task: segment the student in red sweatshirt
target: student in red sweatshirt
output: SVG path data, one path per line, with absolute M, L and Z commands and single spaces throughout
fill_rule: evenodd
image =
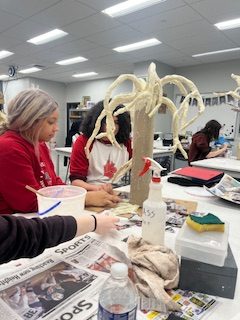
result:
M 117 217 L 113 217 L 101 215 L 83 215 L 78 217 L 66 216 L 55 216 L 42 219 L 38 218 L 28 219 L 24 217 L 16 217 L 12 215 L 0 215 L 0 264 L 19 258 L 29 258 L 40 254 L 46 249 L 57 245 L 63 242 L 70 240 L 76 236 L 79 236 L 92 231 L 101 234 L 107 233 L 109 231 L 116 228 L 115 223 L 119 220 Z
M 227 148 L 227 147 L 226 143 L 221 149 L 217 150 L 213 150 L 210 146 L 210 142 L 215 140 L 218 139 L 220 130 L 221 129 L 221 125 L 218 121 L 214 120 L 211 120 L 206 123 L 205 127 L 193 135 L 192 140 L 192 142 L 189 149 L 188 156 L 188 160 L 189 164 L 193 161 L 202 160 L 207 158 L 211 158 L 216 157 L 222 155 L 226 152 Z
M 59 115 L 58 106 L 54 99 L 45 92 L 38 89 L 29 89 L 21 92 L 8 103 L 8 112 L 7 121 L 0 124 L 0 166 L 1 170 L 0 189 L 0 214 L 10 214 L 16 212 L 33 212 L 37 211 L 37 200 L 35 195 L 27 190 L 24 186 L 28 185 L 36 189 L 48 186 L 63 184 L 62 180 L 56 175 L 46 142 L 50 141 L 58 130 L 58 119 Z M 120 200 L 116 195 L 109 193 L 105 190 L 88 192 L 86 198 L 86 205 L 104 206 L 108 205 L 112 206 Z

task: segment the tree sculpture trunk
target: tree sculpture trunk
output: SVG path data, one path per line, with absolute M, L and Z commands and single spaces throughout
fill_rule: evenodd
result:
M 130 202 L 131 204 L 136 204 L 142 207 L 143 201 L 148 197 L 150 178 L 151 180 L 151 173 L 150 171 L 143 176 L 139 178 L 139 174 L 145 164 L 142 159 L 144 155 L 152 158 L 153 154 L 153 145 L 154 123 L 154 117 L 149 118 L 145 111 L 145 107 L 143 109 L 135 111 L 134 116 L 133 141 L 133 160 L 131 172 Z

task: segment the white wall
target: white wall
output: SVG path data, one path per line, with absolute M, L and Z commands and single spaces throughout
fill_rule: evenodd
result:
M 73 83 L 71 83 L 67 85 L 67 89 L 66 98 L 67 102 L 78 102 L 82 101 L 82 97 L 85 96 L 89 96 L 91 97 L 91 101 L 97 102 L 100 100 L 104 99 L 106 91 L 116 78 L 106 78 L 108 79 L 103 79 L 88 81 Z M 124 93 L 128 92 L 132 90 L 132 84 L 128 81 L 124 81 L 119 88 L 118 86 L 114 92 L 114 94 Z
M 17 79 L 15 80 L 5 81 L 3 83 L 3 89 L 5 104 L 5 109 L 6 107 L 8 102 L 17 94 L 21 91 L 26 89 L 30 87 L 30 82 L 29 78 L 25 78 L 21 79 Z
M 231 74 L 233 73 L 240 76 L 240 60 L 225 61 L 224 62 L 205 64 L 194 66 L 177 68 L 176 73 L 186 77 L 193 81 L 198 88 L 200 93 L 225 92 L 230 90 L 234 90 L 237 86 L 236 82 L 231 78 Z M 239 128 L 240 122 L 240 113 L 238 113 L 236 127 Z M 235 140 L 239 135 L 238 129 L 236 130 Z M 223 121 L 224 124 L 224 118 Z
M 237 88 L 236 87 L 236 82 L 232 80 L 231 75 L 233 73 L 240 75 L 240 60 L 230 60 L 232 61 L 227 61 L 216 63 L 203 64 L 195 66 L 177 68 L 176 70 L 177 74 L 179 74 L 188 78 L 196 84 L 198 88 L 201 93 L 206 93 L 216 91 L 225 91 Z

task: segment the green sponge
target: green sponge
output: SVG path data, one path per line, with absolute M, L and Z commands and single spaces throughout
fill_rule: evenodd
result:
M 208 213 L 207 215 L 201 216 L 189 215 L 186 220 L 186 222 L 189 226 L 190 227 L 196 231 L 200 232 L 209 231 L 215 231 L 224 232 L 224 222 L 223 222 L 216 216 L 214 214 Z

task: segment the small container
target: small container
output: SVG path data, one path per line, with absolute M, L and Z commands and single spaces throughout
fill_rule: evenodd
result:
M 176 238 L 175 248 L 177 254 L 183 257 L 214 265 L 219 266 L 223 266 L 225 259 L 227 255 L 228 244 L 229 224 L 225 221 L 225 231 L 221 232 L 211 231 L 199 233 L 188 226 L 185 221 Z
M 53 215 L 77 215 L 81 214 L 84 208 L 85 203 L 86 191 L 84 188 L 75 186 L 67 185 L 58 185 L 56 186 L 52 186 L 43 188 L 38 190 L 43 196 L 37 194 L 38 206 L 38 211 L 40 215 L 48 216 Z

